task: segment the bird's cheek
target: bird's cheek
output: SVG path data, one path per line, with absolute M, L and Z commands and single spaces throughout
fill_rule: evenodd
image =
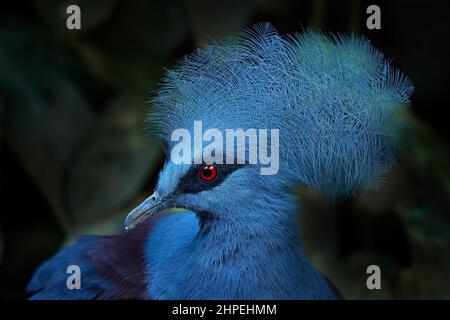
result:
M 187 197 L 183 199 L 182 204 L 183 207 L 191 211 L 193 211 L 197 213 L 199 212 L 208 210 L 209 211 L 214 208 L 210 201 L 209 201 L 203 197 L 187 196 Z
M 192 210 L 193 204 L 192 199 L 188 198 L 190 197 L 182 194 L 175 197 L 172 202 L 172 207 L 181 208 L 189 210 Z

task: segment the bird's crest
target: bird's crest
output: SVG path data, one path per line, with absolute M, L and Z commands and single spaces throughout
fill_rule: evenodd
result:
M 413 85 L 403 74 L 391 67 L 391 63 L 365 39 L 354 35 L 327 36 L 316 31 L 285 37 L 280 36 L 270 24 L 264 22 L 224 42 L 197 50 L 183 59 L 178 67 L 168 72 L 158 92 L 152 101 L 153 109 L 150 118 L 150 127 L 163 137 L 170 149 L 171 145 L 170 137 L 173 130 L 180 128 L 191 129 L 195 120 L 201 120 L 206 128 L 216 128 L 223 130 L 230 128 L 253 128 L 280 129 L 280 169 L 275 178 L 284 184 L 301 183 L 333 198 L 339 198 L 354 194 L 357 190 L 374 187 L 378 177 L 389 169 L 395 162 L 395 151 L 394 140 L 403 124 L 401 118 L 394 115 L 409 104 L 409 98 L 413 90 Z

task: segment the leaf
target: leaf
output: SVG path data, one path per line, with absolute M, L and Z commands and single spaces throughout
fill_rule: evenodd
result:
M 87 101 L 80 90 L 74 85 L 70 79 L 61 73 L 46 51 L 39 50 L 46 46 L 45 42 L 35 46 L 29 32 L 14 32 L 2 31 L 0 37 L 0 94 L 4 101 L 4 127 L 5 139 L 53 208 L 63 226 L 68 229 L 66 213 L 61 200 L 61 176 L 66 162 L 83 137 L 88 131 L 93 123 L 94 118 Z M 58 51 L 63 59 L 64 53 Z
M 128 203 L 147 180 L 151 171 L 155 169 L 160 153 L 160 148 L 156 144 L 151 145 L 144 137 L 142 130 L 143 120 L 145 116 L 144 97 L 130 95 L 126 95 L 118 98 L 109 105 L 100 116 L 95 129 L 85 145 L 80 149 L 74 157 L 64 180 L 64 188 L 66 205 L 77 225 L 90 223 L 115 213 L 122 207 Z

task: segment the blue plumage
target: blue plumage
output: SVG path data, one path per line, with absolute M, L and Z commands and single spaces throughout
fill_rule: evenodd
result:
M 170 151 L 174 144 L 170 136 L 176 128 L 185 128 L 192 132 L 194 121 L 202 120 L 204 129 L 253 128 L 278 128 L 280 133 L 279 157 L 280 162 L 278 174 L 265 176 L 260 174 L 259 165 L 245 165 L 229 170 L 219 166 L 220 182 L 198 188 L 198 165 L 176 165 L 168 157 L 159 178 L 155 193 L 129 215 L 128 224 L 168 207 L 185 208 L 185 213 L 153 216 L 143 223 L 151 226 L 132 240 L 141 243 L 137 260 L 144 261 L 143 267 L 136 263 L 136 269 L 144 286 L 134 298 L 173 299 L 333 299 L 338 296 L 327 282 L 312 266 L 302 251 L 300 238 L 297 231 L 296 198 L 289 192 L 294 185 L 300 184 L 314 189 L 327 197 L 335 199 L 354 195 L 359 190 L 376 187 L 378 177 L 390 169 L 395 160 L 395 139 L 403 125 L 400 112 L 408 105 L 413 86 L 407 78 L 392 68 L 380 52 L 373 48 L 367 40 L 354 36 L 328 36 L 312 31 L 289 37 L 281 37 L 270 24 L 261 24 L 225 42 L 200 49 L 183 59 L 179 67 L 169 71 L 153 101 L 153 110 L 149 120 L 151 129 L 161 136 Z M 122 257 L 109 264 L 109 259 L 103 259 L 101 268 L 95 259 L 89 259 L 89 270 L 112 285 L 109 291 L 124 292 L 123 283 L 131 288 L 134 280 L 113 283 L 119 276 L 110 277 L 104 269 L 127 266 L 129 254 L 125 252 Z M 32 291 L 40 291 L 35 297 L 42 298 L 55 296 L 39 276 L 44 270 L 57 268 L 66 261 L 57 256 L 39 270 L 30 287 Z M 114 251 L 113 241 L 131 241 L 129 236 L 109 239 L 102 249 Z M 60 298 L 77 298 L 76 293 L 66 291 Z M 107 297 L 100 286 L 99 294 L 81 298 Z M 65 287 L 65 277 L 51 280 Z M 127 234 L 138 232 L 132 229 Z

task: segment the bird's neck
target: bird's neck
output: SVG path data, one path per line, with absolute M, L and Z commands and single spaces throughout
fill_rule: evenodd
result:
M 298 228 L 297 217 L 294 205 L 285 205 L 283 212 L 274 212 L 267 208 L 256 208 L 252 211 L 243 213 L 237 213 L 226 216 L 220 217 L 208 214 L 198 214 L 200 227 L 197 236 L 193 242 L 193 249 L 199 253 L 206 252 L 212 257 L 219 260 L 224 258 L 237 259 L 246 259 L 250 256 L 255 256 L 255 252 L 265 258 L 270 254 L 278 253 L 286 255 L 301 252 L 301 243 Z
M 213 217 L 199 214 L 198 218 L 181 214 L 178 222 L 167 221 L 167 229 L 161 228 L 159 234 L 155 236 L 148 253 L 151 279 L 149 289 L 150 294 L 155 298 L 166 299 L 285 299 L 320 297 L 324 285 L 319 274 L 311 266 L 301 250 L 301 244 L 293 199 L 285 199 L 283 206 L 272 203 L 264 208 L 256 207 L 248 212 L 237 212 L 235 216 Z M 176 222 L 180 226 L 174 231 Z

